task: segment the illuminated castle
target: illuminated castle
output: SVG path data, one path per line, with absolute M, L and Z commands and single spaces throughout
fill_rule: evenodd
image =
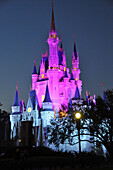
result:
M 40 134 L 39 131 L 41 131 L 41 119 L 43 122 L 43 127 L 45 127 L 50 124 L 50 120 L 54 118 L 56 113 L 58 114 L 59 110 L 62 110 L 63 105 L 66 111 L 68 110 L 68 104 L 71 99 L 74 98 L 74 100 L 81 100 L 82 82 L 79 78 L 80 71 L 79 66 L 79 57 L 76 48 L 75 39 L 74 42 L 74 49 L 72 53 L 72 66 L 71 73 L 69 73 L 69 68 L 67 68 L 65 52 L 63 48 L 62 41 L 61 42 L 57 36 L 57 32 L 55 26 L 54 13 L 53 8 L 53 4 L 52 6 L 52 10 L 51 25 L 47 42 L 49 46 L 49 53 L 45 52 L 42 56 L 40 64 L 39 72 L 37 74 L 36 64 L 34 60 L 34 66 L 32 76 L 32 87 L 30 91 L 29 96 L 28 102 L 26 107 L 26 109 L 23 101 L 20 102 L 19 99 L 18 91 L 18 87 L 17 86 L 16 91 L 14 103 L 12 107 L 12 114 L 10 115 L 11 127 L 11 138 L 14 138 L 16 136 L 16 132 L 18 132 L 18 136 L 19 136 L 21 124 L 21 121 L 28 121 L 32 120 L 33 122 L 33 127 L 39 127 L 38 129 L 38 133 L 36 134 Z M 35 145 L 39 145 L 40 139 L 39 135 L 37 135 L 36 138 L 37 144 Z M 39 111 L 40 108 L 40 113 Z M 60 46 L 59 45 L 60 42 Z
M 43 105 L 46 92 L 46 87 L 48 84 L 48 87 L 50 98 L 52 102 L 52 107 L 54 111 L 57 110 L 61 109 L 61 106 L 64 105 L 68 108 L 68 103 L 70 99 L 74 97 L 76 90 L 77 87 L 79 90 L 80 96 L 81 94 L 82 87 L 82 82 L 79 78 L 80 71 L 79 66 L 79 57 L 76 48 L 75 41 L 74 44 L 74 50 L 72 56 L 72 65 L 71 74 L 69 74 L 69 68 L 67 68 L 66 61 L 65 51 L 63 50 L 62 41 L 61 43 L 61 47 L 58 46 L 59 40 L 57 36 L 57 32 L 55 28 L 54 13 L 52 7 L 52 12 L 51 25 L 49 33 L 49 36 L 47 40 L 49 47 L 49 57 L 47 56 L 47 52 L 44 54 L 42 54 L 42 60 L 41 58 L 39 73 L 37 74 L 35 62 L 32 76 L 32 90 L 35 90 L 38 100 L 40 109 Z

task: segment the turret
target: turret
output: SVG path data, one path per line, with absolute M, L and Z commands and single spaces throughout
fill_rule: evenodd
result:
M 72 56 L 72 70 L 73 76 L 78 86 L 78 88 L 81 95 L 82 88 L 81 85 L 82 87 L 82 82 L 83 81 L 79 80 L 80 69 L 79 68 L 79 57 L 76 49 L 75 38 L 74 41 L 74 48 Z
M 52 101 L 50 97 L 48 85 L 46 86 L 46 90 L 45 97 L 43 103 L 43 110 L 46 109 L 51 109 L 52 111 Z
M 72 56 L 72 68 L 74 76 L 75 79 L 79 80 L 79 76 L 80 72 L 79 67 L 79 57 L 76 49 L 75 38 L 74 41 L 74 48 Z
M 18 87 L 18 83 L 16 86 L 16 91 L 15 96 L 14 103 L 12 107 L 12 114 L 10 114 L 11 129 L 11 136 L 10 137 L 12 138 L 16 136 L 19 137 L 20 135 L 20 124 L 21 116 L 22 116 L 20 112 L 20 107 L 19 96 Z
M 18 87 L 18 83 L 16 86 L 16 91 L 15 96 L 14 103 L 12 107 L 12 113 L 16 113 L 20 112 L 20 107 L 19 96 Z
M 40 64 L 40 79 L 44 79 L 45 75 L 45 60 L 44 62 L 43 57 Z
M 32 76 L 32 89 L 34 90 L 36 87 L 37 78 L 38 78 L 36 67 L 35 60 L 34 61 L 34 66 Z
M 50 120 L 54 118 L 54 112 L 52 108 L 52 102 L 50 97 L 48 85 L 46 87 L 46 91 L 44 100 L 42 104 L 43 104 L 43 110 L 41 112 L 41 117 L 43 121 L 43 127 L 47 127 L 45 126 L 50 125 Z
M 28 113 L 29 112 L 30 113 L 33 109 L 33 107 L 30 96 L 29 96 L 26 109 Z

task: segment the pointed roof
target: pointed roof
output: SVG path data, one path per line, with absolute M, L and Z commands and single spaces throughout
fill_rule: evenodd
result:
M 31 100 L 32 106 L 34 111 L 35 109 L 36 104 L 38 107 L 38 101 L 35 90 L 31 90 L 29 94 Z
M 76 49 L 75 38 L 74 41 L 74 50 L 75 60 L 77 60 L 77 53 Z
M 55 26 L 54 15 L 53 4 L 53 0 L 52 1 L 52 10 L 51 23 L 50 31 L 51 33 L 54 29 L 55 32 Z
M 16 85 L 16 89 L 15 98 L 13 106 L 20 106 L 19 98 L 18 85 Z
M 78 87 L 77 85 L 76 89 L 74 99 L 78 99 L 77 100 L 81 99 L 81 98 Z
M 27 104 L 27 108 L 29 108 L 29 107 L 33 109 L 33 108 L 30 96 L 29 96 Z
M 103 91 L 103 99 L 105 103 L 107 103 L 107 99 L 104 89 Z
M 46 87 L 46 91 L 44 101 L 42 102 L 52 102 L 50 98 L 49 90 L 48 85 Z
M 37 74 L 36 65 L 35 61 L 34 59 L 34 64 L 33 73 L 31 74 Z
M 74 80 L 73 73 L 71 73 L 71 77 L 70 80 Z

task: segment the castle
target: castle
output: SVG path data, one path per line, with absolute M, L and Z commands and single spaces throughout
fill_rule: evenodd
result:
M 53 3 L 52 6 L 52 11 L 51 24 L 49 34 L 49 38 L 48 36 L 47 42 L 49 46 L 49 53 L 45 52 L 42 56 L 40 64 L 39 70 L 37 73 L 36 64 L 34 60 L 34 66 L 32 76 L 32 86 L 30 90 L 27 106 L 25 107 L 24 101 L 19 101 L 18 87 L 16 87 L 16 90 L 14 103 L 12 107 L 12 112 L 10 116 L 11 128 L 11 138 L 14 139 L 18 132 L 18 136 L 20 135 L 20 131 L 21 123 L 25 121 L 33 121 L 33 125 L 35 129 L 33 133 L 36 133 L 35 138 L 36 142 L 36 146 L 39 146 L 40 142 L 40 134 L 42 130 L 41 126 L 41 122 L 43 122 L 43 127 L 45 127 L 50 124 L 50 120 L 54 118 L 62 108 L 64 105 L 64 107 L 67 112 L 68 108 L 68 104 L 72 99 L 77 100 L 81 100 L 82 82 L 79 78 L 80 71 L 79 66 L 79 57 L 76 48 L 75 39 L 74 42 L 74 49 L 72 53 L 72 66 L 71 73 L 69 73 L 69 69 L 68 67 L 67 69 L 65 52 L 63 48 L 62 41 L 61 39 L 61 43 L 57 36 L 57 32 L 55 26 Z

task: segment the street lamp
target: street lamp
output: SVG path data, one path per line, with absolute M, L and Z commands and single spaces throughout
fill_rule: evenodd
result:
M 80 135 L 80 127 L 81 123 L 80 120 L 82 115 L 80 115 L 82 114 L 78 112 L 76 113 L 75 114 L 76 122 L 76 126 L 78 131 L 78 135 L 79 147 L 79 155 L 81 152 L 81 148 Z

